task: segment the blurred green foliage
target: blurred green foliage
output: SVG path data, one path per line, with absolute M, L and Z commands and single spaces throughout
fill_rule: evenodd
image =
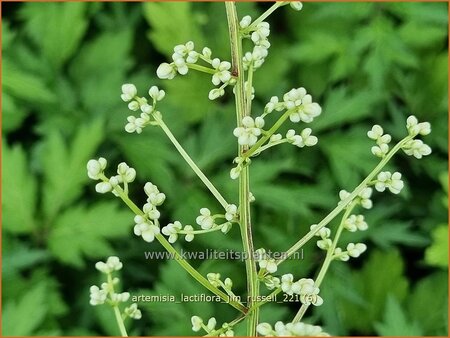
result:
M 132 235 L 133 214 L 112 196 L 98 196 L 86 175 L 85 164 L 89 158 L 105 156 L 113 166 L 124 160 L 137 169 L 139 179 L 131 186 L 131 194 L 140 205 L 144 199 L 141 187 L 147 179 L 155 183 L 168 195 L 162 220 L 192 223 L 200 207 L 219 208 L 158 128 L 147 128 L 142 135 L 130 135 L 123 131 L 127 108 L 120 99 L 120 85 L 127 82 L 135 83 L 142 92 L 154 84 L 164 87 L 168 95 L 161 107 L 166 123 L 229 201 L 237 201 L 237 189 L 228 176 L 235 150 L 232 132 L 235 119 L 231 94 L 217 104 L 206 99 L 211 85 L 209 77 L 194 73 L 164 83 L 155 77 L 156 66 L 170 57 L 173 46 L 193 39 L 197 47 L 209 46 L 220 59 L 229 59 L 228 36 L 224 6 L 220 3 L 2 3 L 2 110 L 3 114 L 2 179 L 2 268 L 2 335 L 118 335 L 110 309 L 89 306 L 89 286 L 100 281 L 93 264 L 113 253 L 123 259 L 122 286 L 136 294 L 196 294 L 204 291 L 173 262 L 144 260 L 145 250 L 163 250 L 157 243 L 148 244 Z M 365 212 L 370 228 L 366 233 L 348 234 L 343 240 L 367 242 L 369 251 L 353 263 L 334 263 L 321 289 L 326 303 L 310 312 L 309 321 L 322 324 L 325 330 L 335 335 L 447 335 L 447 273 L 448 265 L 447 184 L 447 105 L 448 99 L 447 4 L 443 3 L 306 3 L 300 13 L 283 8 L 269 19 L 271 29 L 269 58 L 255 76 L 256 97 L 254 113 L 258 113 L 272 95 L 280 95 L 294 87 L 304 86 L 323 107 L 323 114 L 311 126 L 320 139 L 319 146 L 304 151 L 285 145 L 256 158 L 251 165 L 252 191 L 256 197 L 253 213 L 256 246 L 283 252 L 336 204 L 339 189 L 352 189 L 376 164 L 365 132 L 375 123 L 380 124 L 397 139 L 405 135 L 404 119 L 411 113 L 432 124 L 433 132 L 425 141 L 433 148 L 433 155 L 418 161 L 400 154 L 389 167 L 402 171 L 407 187 L 399 196 L 376 194 L 374 209 Z M 190 335 L 190 315 L 216 316 L 219 322 L 233 320 L 236 311 L 223 304 L 199 303 L 192 304 L 144 303 L 142 320 L 132 324 L 131 335 Z M 232 278 L 238 293 L 245 295 L 244 265 L 235 261 L 198 261 L 193 263 L 203 274 L 214 270 Z M 208 248 L 241 250 L 238 229 L 234 228 L 227 237 L 219 234 L 197 237 L 193 243 L 176 244 L 191 252 Z M 304 248 L 304 261 L 289 261 L 280 268 L 299 276 L 313 276 L 324 256 L 312 243 Z M 270 304 L 262 308 L 261 319 L 268 321 L 291 319 L 299 304 Z M 239 3 L 239 14 L 256 16 L 269 5 L 261 3 Z

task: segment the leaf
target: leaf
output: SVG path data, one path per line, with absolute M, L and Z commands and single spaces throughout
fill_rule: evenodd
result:
M 114 252 L 107 241 L 129 235 L 129 231 L 132 224 L 132 215 L 124 209 L 118 209 L 116 204 L 112 202 L 102 202 L 96 204 L 90 208 L 78 205 L 71 208 L 66 211 L 55 221 L 55 225 L 50 231 L 48 239 L 48 244 L 50 249 L 58 260 L 68 265 L 79 267 L 84 267 L 83 256 L 91 258 L 97 258 L 109 255 Z
M 386 218 L 382 220 L 381 224 L 372 224 L 370 232 L 370 237 L 374 243 L 375 243 L 381 248 L 391 248 L 397 244 L 420 247 L 420 246 L 424 246 L 429 243 L 429 240 L 422 234 L 413 230 L 412 226 L 412 222 L 404 222 L 392 220 Z
M 440 225 L 433 230 L 432 234 L 433 242 L 431 246 L 426 249 L 425 254 L 425 260 L 429 265 L 443 268 L 448 269 L 448 240 L 449 236 L 448 231 L 448 225 Z
M 380 98 L 372 92 L 365 90 L 359 91 L 355 93 L 349 93 L 349 90 L 345 87 L 339 87 L 329 92 L 327 99 L 324 105 L 322 114 L 314 123 L 312 128 L 316 132 L 331 128 L 335 129 L 347 123 L 355 123 L 372 114 L 374 105 Z M 365 134 L 360 137 L 365 138 Z
M 34 42 L 40 49 L 43 55 L 53 64 L 54 68 L 59 68 L 73 55 L 81 41 L 86 31 L 88 24 L 85 15 L 87 4 L 80 2 L 72 3 L 28 3 L 22 8 L 21 13 L 22 17 L 26 19 L 25 28 L 28 34 Z
M 213 295 L 201 285 L 190 277 L 179 265 L 175 260 L 170 260 L 162 266 L 159 278 L 155 284 L 153 289 L 149 291 L 145 290 L 141 290 L 133 294 L 141 295 L 160 296 L 166 296 L 166 300 L 139 303 L 137 304 L 145 310 L 142 316 L 151 318 L 154 325 L 149 333 L 147 330 L 144 334 L 149 334 L 157 336 L 172 335 L 176 335 L 180 336 L 192 334 L 190 318 L 195 314 L 205 319 L 209 319 L 214 313 L 214 309 L 218 309 L 220 305 L 216 302 L 203 302 L 187 301 L 181 302 L 181 295 Z M 175 297 L 175 302 L 167 299 L 171 296 Z M 230 306 L 225 304 L 222 306 Z
M 61 209 L 71 203 L 79 196 L 82 191 L 82 186 L 84 182 L 88 181 L 86 170 L 86 163 L 93 155 L 98 146 L 103 139 L 104 125 L 101 120 L 97 120 L 87 125 L 81 126 L 69 147 L 66 144 L 62 136 L 58 131 L 54 130 L 49 133 L 44 143 L 42 151 L 42 165 L 45 177 L 44 179 L 45 183 L 43 190 L 43 209 L 48 219 L 52 220 Z
M 378 251 L 374 251 L 364 265 L 361 271 L 354 272 L 353 277 L 356 288 L 359 294 L 364 296 L 365 303 L 364 306 L 343 300 L 338 305 L 338 311 L 342 311 L 346 327 L 350 330 L 356 330 L 363 334 L 371 333 L 370 328 L 374 322 L 381 319 L 385 304 L 387 292 L 401 301 L 407 296 L 408 288 L 408 280 L 403 276 L 404 264 L 402 259 L 397 251 L 392 251 L 385 253 Z
M 429 336 L 447 336 L 448 334 L 447 322 L 448 308 L 448 272 L 437 272 L 419 281 L 410 294 L 407 304 L 409 317 L 420 323 L 420 325 L 423 329 L 423 334 Z M 432 300 L 432 308 L 427 308 L 427 304 L 430 304 L 430 300 Z
M 18 145 L 12 148 L 8 147 L 5 141 L 3 141 L 2 150 L 2 171 L 3 175 L 2 194 L 2 205 L 3 219 L 2 217 L 3 230 L 13 233 L 23 234 L 24 233 L 29 233 L 37 227 L 35 216 L 37 191 L 36 179 L 29 171 L 27 159 L 25 153 L 22 148 Z
M 422 330 L 419 325 L 415 322 L 411 322 L 406 316 L 397 299 L 389 295 L 387 299 L 384 316 L 382 322 L 375 323 L 375 328 L 377 333 L 382 336 L 423 336 Z
M 150 25 L 151 29 L 148 34 L 149 39 L 153 42 L 158 51 L 168 56 L 172 54 L 174 45 L 184 44 L 188 41 L 193 41 L 198 47 L 202 47 L 203 41 L 202 35 L 194 19 L 193 4 L 188 2 L 173 3 L 169 2 L 147 2 L 143 4 L 144 16 Z
M 3 115 L 2 124 L 2 128 L 3 132 L 7 133 L 14 130 L 18 128 L 29 113 L 22 107 L 18 105 L 16 101 L 11 95 L 6 92 L 2 92 L 2 111 Z
M 10 301 L 5 304 L 4 312 L 2 318 L 2 336 L 27 336 L 32 335 L 43 322 L 48 311 L 48 304 L 46 301 L 47 288 L 45 283 L 40 283 L 27 290 L 20 299 L 14 301 Z
M 335 179 L 340 186 L 347 190 L 353 189 L 360 182 L 361 178 L 366 176 L 372 169 L 376 163 L 375 157 L 371 154 L 370 149 L 373 144 L 367 137 L 365 129 L 355 127 L 347 132 L 334 132 L 320 138 L 319 146 L 322 148 L 328 159 Z
M 10 61 L 7 59 L 2 61 L 2 76 L 3 90 L 16 98 L 24 100 L 32 103 L 36 103 L 40 104 L 45 103 L 52 103 L 56 101 L 56 97 L 54 93 L 48 89 L 43 79 L 38 76 L 20 69 Z

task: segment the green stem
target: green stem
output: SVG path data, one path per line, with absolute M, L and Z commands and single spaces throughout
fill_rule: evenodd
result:
M 203 66 L 195 64 L 187 64 L 188 68 L 202 72 L 210 74 L 212 74 L 212 75 L 216 73 L 216 70 L 212 68 L 210 68 Z
M 277 9 L 282 6 L 286 5 L 286 2 L 280 1 L 278 1 L 274 4 L 260 16 L 251 24 L 250 23 L 249 27 L 245 28 L 245 31 L 249 31 L 254 30 L 254 29 L 257 25 L 263 21 L 269 16 Z
M 247 313 L 247 308 L 241 303 L 231 299 L 223 292 L 214 286 L 194 268 L 193 268 L 160 233 L 154 236 L 158 241 L 171 255 L 178 263 L 182 267 L 196 280 L 202 285 L 209 290 L 214 294 L 218 296 L 223 300 L 238 310 L 243 313 Z M 134 204 L 124 192 L 123 189 L 118 186 L 114 188 L 118 195 L 124 202 L 136 215 L 145 216 L 142 210 Z M 106 176 L 101 177 L 105 180 L 107 180 Z
M 345 199 L 322 220 L 315 229 L 309 232 L 291 247 L 288 249 L 282 259 L 278 260 L 277 263 L 279 265 L 288 258 L 294 253 L 298 250 L 314 236 L 319 230 L 325 226 L 339 214 L 342 210 L 346 208 L 349 203 L 358 195 L 362 192 L 362 191 L 367 185 L 383 168 L 395 154 L 397 152 L 409 141 L 415 137 L 415 135 L 411 136 L 408 136 L 403 139 L 394 146 L 391 150 L 379 163 L 365 179 L 354 190 L 349 196 Z
M 128 337 L 128 336 L 124 323 L 123 319 L 121 315 L 120 310 L 117 304 L 112 305 L 114 311 L 115 317 L 117 323 L 122 337 Z M 114 286 L 111 274 L 109 272 L 107 276 L 107 281 L 110 289 L 113 294 L 114 292 Z
M 259 139 L 257 143 L 256 143 L 247 151 L 241 156 L 244 159 L 251 157 L 253 154 L 257 153 L 259 149 L 265 142 L 269 140 L 272 135 L 276 132 L 287 119 L 294 109 L 290 109 L 285 112 L 275 123 L 267 132 L 263 137 Z
M 354 202 L 349 205 L 344 214 L 342 218 L 339 226 L 331 246 L 328 250 L 326 257 L 322 266 L 315 281 L 315 286 L 319 288 L 324 278 L 333 259 L 333 255 L 336 248 L 344 227 L 345 222 L 351 213 L 354 208 L 355 204 Z M 302 304 L 302 305 L 293 320 L 294 323 L 301 321 L 305 313 L 310 306 L 306 304 Z
M 239 177 L 239 201 L 241 209 L 240 212 L 240 224 L 243 247 L 247 259 L 245 260 L 247 283 L 248 296 L 247 307 L 252 307 L 259 292 L 259 283 L 257 275 L 256 263 L 254 257 L 254 252 L 252 236 L 250 209 L 249 186 L 249 167 L 245 165 Z M 243 56 L 242 49 L 242 38 L 239 33 L 239 22 L 235 2 L 225 2 L 230 39 L 232 64 L 232 75 L 237 77 L 235 88 L 237 127 L 239 127 L 243 118 L 250 115 L 249 105 L 246 104 L 246 95 L 244 88 L 244 73 L 242 60 Z M 259 313 L 259 309 L 256 309 L 248 315 L 247 326 L 247 336 L 255 336 Z M 247 147 L 238 146 L 238 156 L 242 156 Z M 252 100 L 250 95 L 247 100 Z
M 228 204 L 224 198 L 215 187 L 212 183 L 203 173 L 187 153 L 177 140 L 168 127 L 163 121 L 157 114 L 152 114 L 155 120 L 165 133 L 183 158 L 204 184 L 210 191 L 225 210 Z

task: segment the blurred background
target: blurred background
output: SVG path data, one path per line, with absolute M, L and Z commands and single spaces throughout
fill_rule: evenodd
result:
M 156 66 L 170 58 L 174 45 L 193 40 L 198 51 L 208 45 L 216 58 L 229 59 L 228 35 L 224 3 L 2 3 L 2 171 L 2 335 L 119 335 L 111 308 L 89 306 L 89 286 L 101 283 L 100 273 L 94 269 L 95 262 L 117 254 L 125 264 L 120 276 L 123 289 L 138 295 L 196 294 L 206 292 L 173 261 L 145 261 L 144 251 L 163 251 L 159 243 L 147 243 L 132 234 L 133 214 L 112 195 L 98 195 L 86 174 L 86 161 L 102 156 L 108 159 L 110 176 L 119 162 L 125 161 L 139 173 L 129 192 L 138 205 L 144 204 L 143 184 L 151 180 L 168 196 L 162 209 L 162 224 L 179 219 L 184 224 L 193 224 L 201 206 L 218 212 L 219 206 L 158 128 L 147 127 L 140 136 L 123 131 L 129 111 L 120 98 L 122 83 L 135 83 L 143 96 L 151 85 L 161 86 L 168 94 L 159 107 L 167 124 L 200 167 L 230 202 L 237 202 L 236 182 L 228 179 L 237 140 L 232 134 L 235 122 L 234 103 L 230 92 L 219 102 L 209 102 L 210 76 L 190 71 L 187 76 L 164 82 L 156 78 Z M 303 85 L 323 108 L 323 114 L 310 125 L 319 140 L 318 146 L 303 150 L 285 144 L 256 157 L 251 166 L 251 189 L 256 198 L 253 208 L 255 246 L 278 251 L 286 250 L 336 205 L 340 189 L 352 190 L 378 162 L 370 152 L 371 142 L 365 134 L 373 124 L 379 124 L 397 140 L 406 135 L 405 118 L 411 114 L 432 124 L 433 132 L 424 139 L 434 152 L 420 161 L 400 153 L 387 168 L 402 172 L 406 187 L 399 196 L 375 193 L 373 209 L 364 212 L 370 229 L 363 233 L 346 234 L 340 243 L 363 241 L 369 248 L 359 259 L 333 263 L 321 289 L 324 305 L 308 311 L 305 321 L 322 325 L 332 335 L 447 335 L 448 245 L 448 171 L 447 162 L 448 100 L 447 3 L 305 3 L 301 13 L 284 6 L 269 18 L 271 47 L 265 64 L 255 75 L 256 100 L 253 113 L 258 116 L 272 95 L 279 95 Z M 219 324 L 236 318 L 236 311 L 223 303 L 140 303 L 144 318 L 129 325 L 130 335 L 192 335 L 190 316 L 217 317 Z M 187 251 L 241 249 L 239 232 L 236 226 L 227 234 L 198 235 L 192 243 L 177 242 L 176 247 Z M 244 263 L 228 261 L 191 261 L 202 273 L 217 272 L 233 280 L 236 293 L 245 295 Z M 296 277 L 314 277 L 325 255 L 312 242 L 304 248 L 303 259 L 284 263 L 279 273 L 293 272 Z M 260 321 L 291 320 L 300 305 L 296 302 L 263 306 Z M 238 13 L 256 18 L 270 3 L 239 3 Z M 285 130 L 300 127 L 287 124 Z

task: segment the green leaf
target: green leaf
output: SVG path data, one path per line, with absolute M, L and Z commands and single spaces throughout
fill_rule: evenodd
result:
M 19 127 L 28 114 L 28 112 L 23 107 L 18 105 L 16 101 L 11 95 L 6 92 L 2 92 L 2 117 L 3 115 L 2 124 L 2 128 L 3 132 L 7 133 L 14 130 Z
M 403 276 L 404 264 L 402 259 L 397 250 L 386 253 L 375 251 L 371 255 L 361 270 L 354 273 L 353 278 L 355 282 L 355 286 L 359 294 L 364 296 L 365 303 L 364 306 L 343 300 L 339 302 L 337 311 L 342 311 L 346 326 L 350 330 L 357 330 L 363 334 L 368 334 L 373 323 L 381 319 L 384 309 L 387 293 L 389 293 L 401 301 L 407 296 L 408 288 L 408 280 Z
M 35 214 L 37 193 L 36 180 L 29 170 L 26 156 L 24 151 L 19 145 L 9 149 L 5 141 L 3 141 L 2 150 L 2 171 L 3 175 L 2 186 L 2 210 L 3 214 L 2 218 L 3 230 L 14 233 L 29 233 L 37 227 L 36 223 Z
M 56 97 L 54 93 L 48 89 L 43 79 L 36 75 L 24 71 L 20 69 L 10 61 L 7 59 L 2 61 L 2 82 L 4 91 L 17 98 L 33 103 L 43 104 L 44 103 L 52 103 L 56 101 Z
M 429 336 L 447 336 L 448 334 L 447 322 L 448 314 L 448 272 L 437 272 L 419 281 L 408 297 L 407 305 L 410 318 L 420 323 L 420 325 L 423 329 L 423 334 Z M 430 299 L 432 302 L 432 308 L 426 308 L 427 304 L 430 304 Z
M 161 269 L 159 278 L 151 291 L 141 290 L 132 295 L 169 296 L 174 296 L 176 301 L 155 301 L 138 303 L 138 305 L 144 309 L 144 317 L 149 317 L 155 325 L 150 330 L 143 333 L 147 335 L 151 334 L 156 336 L 173 335 L 183 336 L 192 334 L 190 319 L 192 315 L 197 315 L 203 318 L 209 319 L 214 314 L 214 309 L 218 309 L 220 305 L 216 302 L 180 302 L 182 294 L 187 295 L 211 295 L 211 293 L 193 279 L 188 273 L 181 269 L 178 263 L 174 260 L 169 260 Z M 225 304 L 222 306 L 230 306 Z
M 422 330 L 417 322 L 412 322 L 408 319 L 403 310 L 397 299 L 391 296 L 387 298 L 386 306 L 384 312 L 384 316 L 382 322 L 375 323 L 375 328 L 378 335 L 385 336 L 419 336 L 423 335 Z
M 88 181 L 86 170 L 86 163 L 93 155 L 104 136 L 104 124 L 100 119 L 87 125 L 80 127 L 74 139 L 68 148 L 62 136 L 58 131 L 54 130 L 49 133 L 42 148 L 42 159 L 43 169 L 45 177 L 43 208 L 48 219 L 52 220 L 61 209 L 71 203 L 79 196 L 82 191 L 83 183 Z
M 21 14 L 26 20 L 26 30 L 28 34 L 34 42 L 40 49 L 43 55 L 52 63 L 55 68 L 60 68 L 73 54 L 77 49 L 80 42 L 83 37 L 88 25 L 85 15 L 87 4 L 80 2 L 74 2 L 72 3 L 26 3 L 22 9 Z
M 361 178 L 366 176 L 376 164 L 375 158 L 370 151 L 372 143 L 366 136 L 367 130 L 361 128 L 355 127 L 346 132 L 334 132 L 320 138 L 319 145 L 323 150 L 329 160 L 336 182 L 344 189 L 349 190 L 354 188 L 360 182 Z
M 448 240 L 449 236 L 448 231 L 448 225 L 444 224 L 446 225 L 441 225 L 434 229 L 432 233 L 433 242 L 431 246 L 425 251 L 425 260 L 429 265 L 443 268 L 448 269 Z
M 312 128 L 316 133 L 325 129 L 331 128 L 335 129 L 347 123 L 354 123 L 372 114 L 374 105 L 380 98 L 372 92 L 365 90 L 359 91 L 355 93 L 349 93 L 349 90 L 345 87 L 340 87 L 330 91 L 323 107 L 323 111 L 319 119 L 318 117 L 312 126 Z M 360 138 L 367 138 L 364 133 Z
M 114 239 L 130 235 L 129 231 L 132 224 L 132 215 L 124 208 L 118 209 L 116 203 L 108 202 L 96 203 L 92 208 L 87 208 L 83 206 L 75 206 L 69 209 L 60 216 L 56 221 L 54 226 L 50 231 L 48 239 L 48 244 L 50 249 L 58 260 L 69 265 L 80 267 L 84 266 L 83 257 L 97 258 L 113 254 L 114 252 L 108 242 L 108 240 Z
M 4 312 L 2 318 L 2 336 L 29 336 L 36 332 L 36 330 L 43 323 L 48 310 L 48 304 L 46 300 L 47 292 L 46 283 L 42 282 L 25 291 L 24 295 L 18 300 L 7 302 L 5 305 Z
M 173 47 L 179 44 L 183 44 L 189 41 L 193 41 L 198 47 L 202 47 L 203 39 L 202 35 L 194 19 L 193 4 L 188 2 L 181 2 L 177 3 L 167 2 L 147 2 L 143 4 L 144 15 L 151 27 L 149 31 L 148 36 L 154 44 L 158 51 L 168 56 L 173 53 Z

